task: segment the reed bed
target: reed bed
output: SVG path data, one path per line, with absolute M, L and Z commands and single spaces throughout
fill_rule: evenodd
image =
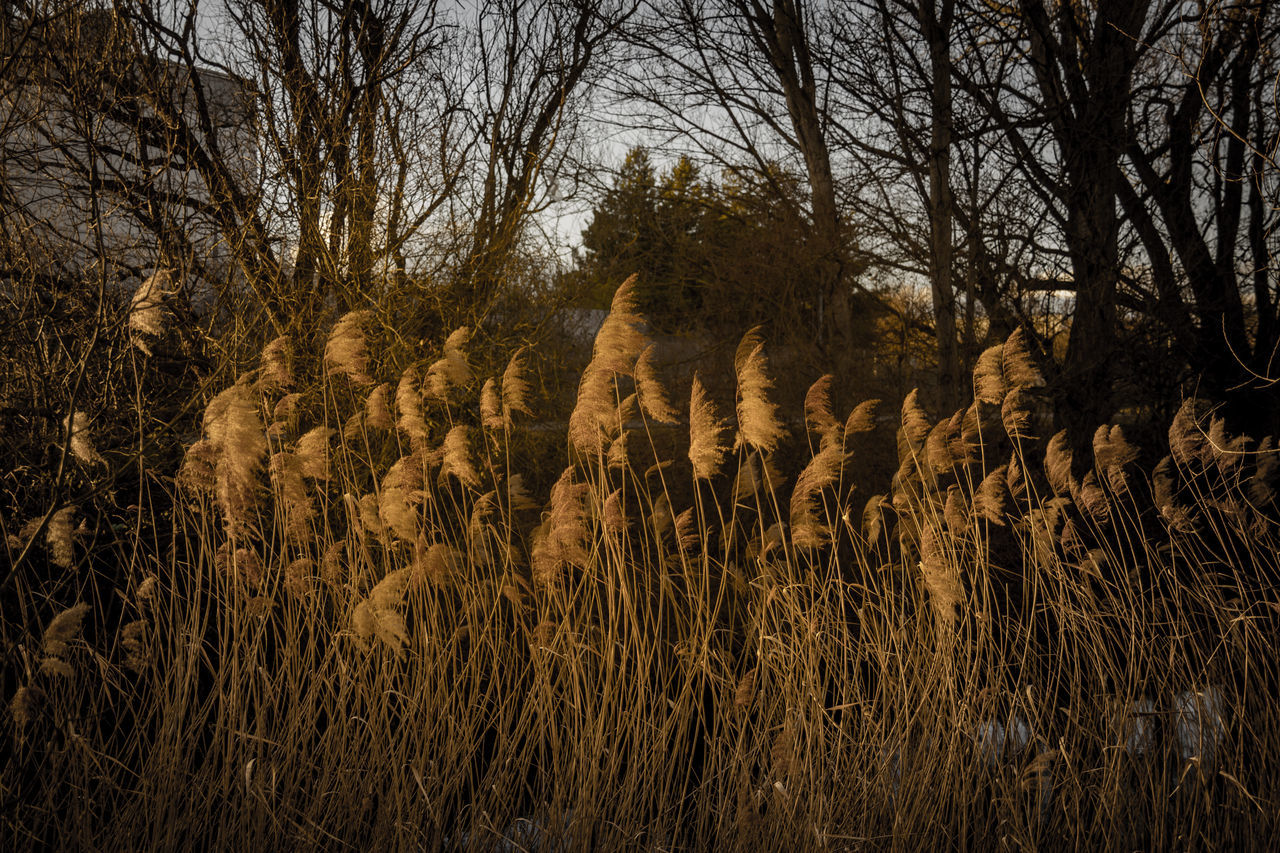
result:
M 255 369 L 211 399 L 176 483 L 172 546 L 152 563 L 132 565 L 115 624 L 82 636 L 87 603 L 58 614 L 18 649 L 26 673 L 9 700 L 14 754 L 4 779 L 10 844 L 145 849 L 726 850 L 1263 848 L 1280 830 L 1280 726 L 1276 704 L 1280 616 L 1275 447 L 1230 435 L 1208 405 L 1188 399 L 1171 425 L 1166 457 L 1148 467 L 1117 425 L 1099 427 L 1089 459 L 1047 431 L 1041 372 L 1020 334 L 984 353 L 974 374 L 974 404 L 934 419 L 909 395 L 896 418 L 871 402 L 833 413 L 825 377 L 806 395 L 803 430 L 780 420 L 762 337 L 748 333 L 736 353 L 737 405 L 718 408 L 696 376 L 690 389 L 664 388 L 627 284 L 619 290 L 583 377 L 568 431 L 562 475 L 546 489 L 525 486 L 518 437 L 531 421 L 522 355 L 498 377 L 473 376 L 465 328 L 397 376 L 378 376 L 358 312 L 337 322 L 314 376 L 296 376 L 291 342 L 272 341 Z M 882 494 L 868 495 L 848 474 L 851 461 L 886 419 L 897 423 L 898 470 Z M 71 511 L 48 524 L 48 560 L 72 567 L 80 551 Z M 96 465 L 89 424 L 78 414 L 68 421 L 76 453 Z M 799 470 L 780 471 L 780 446 L 808 448 Z M 678 458 L 660 458 L 670 432 L 689 433 Z

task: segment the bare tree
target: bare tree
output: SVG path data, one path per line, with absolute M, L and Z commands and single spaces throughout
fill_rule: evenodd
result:
M 828 69 L 820 63 L 818 41 L 827 27 L 813 16 L 824 12 L 802 0 L 654 0 L 628 35 L 636 52 L 620 91 L 648 128 L 694 148 L 733 169 L 750 168 L 765 186 L 778 181 L 780 164 L 796 163 L 807 184 L 807 210 L 800 211 L 808 229 L 806 241 L 814 267 L 817 336 L 833 355 L 850 352 L 852 296 L 862 264 L 850 253 L 848 228 L 841 214 L 840 189 L 849 183 L 838 178 L 829 143 Z M 779 186 L 775 194 L 781 203 L 793 198 Z
M 636 4 L 624 1 L 603 3 L 584 0 L 485 0 L 476 11 L 468 60 L 474 82 L 469 98 L 473 194 L 462 200 L 455 216 L 466 216 L 465 254 L 456 273 L 452 301 L 475 318 L 490 308 L 531 217 L 540 212 L 561 195 L 560 185 L 576 182 L 574 156 L 589 91 L 609 65 L 620 27 L 634 14 Z

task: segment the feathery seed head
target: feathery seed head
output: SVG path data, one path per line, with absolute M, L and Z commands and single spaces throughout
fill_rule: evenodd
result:
M 914 389 L 904 398 L 901 414 L 901 430 L 899 434 L 899 462 L 921 456 L 931 427 L 929 420 L 923 408 L 918 401 L 918 390 Z
M 296 454 L 286 451 L 279 451 L 271 456 L 269 464 L 270 476 L 278 504 L 284 509 L 286 529 L 292 534 L 299 537 L 305 536 L 308 531 L 307 525 L 315 513 L 314 506 L 305 484 L 303 467 Z
M 1003 344 L 996 344 L 986 349 L 980 356 L 973 371 L 975 398 L 997 406 L 1002 403 L 1007 389 L 1003 369 Z
M 844 432 L 846 439 L 853 434 L 871 432 L 876 428 L 876 411 L 882 401 L 876 397 L 862 402 L 852 410 L 845 424 Z
M 105 460 L 100 455 L 94 445 L 89 418 L 85 412 L 77 411 L 63 420 L 63 427 L 70 432 L 70 452 L 82 465 L 105 464 Z
M 310 479 L 326 481 L 330 478 L 330 456 L 329 441 L 336 431 L 324 426 L 316 426 L 298 439 L 295 451 L 302 475 Z
M 418 373 L 412 366 L 404 371 L 398 384 L 395 399 L 396 407 L 399 413 L 398 427 L 414 445 L 425 444 L 427 436 L 427 425 L 423 414 L 421 400 L 418 388 Z
M 1206 464 L 1211 461 L 1213 453 L 1208 443 L 1204 422 L 1211 418 L 1211 407 L 1205 402 L 1194 397 L 1185 400 L 1174 417 L 1169 429 L 1169 439 L 1171 454 L 1178 465 L 1186 466 L 1195 460 Z
M 1006 395 L 1001 406 L 1001 420 L 1006 433 L 1013 441 L 1030 441 L 1035 439 L 1032 429 L 1032 415 L 1030 395 L 1020 386 L 1013 386 Z
M 1011 389 L 1020 389 L 1039 388 L 1045 385 L 1044 378 L 1036 364 L 1031 352 L 1029 337 L 1024 328 L 1020 326 L 1008 337 L 1003 346 L 1002 357 L 1002 371 L 1006 386 Z
M 36 686 L 24 685 L 17 690 L 10 704 L 10 710 L 16 728 L 20 731 L 35 721 L 43 704 L 45 696 L 43 690 Z
M 821 490 L 835 484 L 839 477 L 843 456 L 842 448 L 836 443 L 828 445 L 812 458 L 798 477 L 790 500 L 790 522 L 793 534 L 793 541 L 798 547 L 807 548 L 820 547 L 830 539 L 830 532 L 827 524 L 818 518 L 819 508 L 817 498 Z
M 74 641 L 80 633 L 84 617 L 90 609 L 88 603 L 80 602 L 56 615 L 47 626 L 42 637 L 42 653 L 47 656 L 61 658 L 66 656 L 70 643 Z
M 714 405 L 696 372 L 692 379 L 690 410 L 690 445 L 688 453 L 696 479 L 710 479 L 718 473 L 728 448 L 720 441 L 726 426 L 716 414 Z
M 264 391 L 278 391 L 292 387 L 294 380 L 292 361 L 292 342 L 288 336 L 279 336 L 265 346 L 260 357 L 259 388 Z
M 152 354 L 145 336 L 159 337 L 164 334 L 166 322 L 166 312 L 162 301 L 168 295 L 166 289 L 170 283 L 170 272 L 166 270 L 157 270 L 140 284 L 131 299 L 128 323 L 132 343 L 148 356 Z
M 734 446 L 746 446 L 769 453 L 775 452 L 784 433 L 782 425 L 777 415 L 777 406 L 767 397 L 774 384 L 768 376 L 763 341 L 760 335 L 760 327 L 756 327 L 746 333 L 739 344 L 735 358 L 738 392 L 737 409 L 739 432 Z
M 1002 526 L 1006 523 L 1007 506 L 1011 497 L 1008 486 L 1008 465 L 1002 465 L 992 471 L 984 478 L 974 496 L 973 512 L 991 523 Z
M 443 446 L 443 457 L 440 477 L 451 475 L 458 479 L 463 485 L 478 490 L 481 484 L 479 475 L 472 463 L 469 436 L 469 428 L 465 425 L 455 425 L 446 435 Z
M 46 540 L 52 562 L 57 566 L 64 569 L 72 568 L 74 560 L 74 534 L 73 521 L 76 510 L 76 506 L 67 506 L 53 513 L 46 529 Z
M 573 483 L 573 466 L 566 468 L 551 491 L 548 515 L 544 523 L 541 536 L 535 537 L 532 558 L 533 579 L 541 585 L 553 584 L 558 577 L 562 566 L 569 565 L 585 566 L 590 559 L 586 551 L 587 532 L 586 523 L 586 501 L 590 491 L 588 485 Z
M 480 407 L 481 423 L 485 429 L 498 430 L 502 429 L 506 422 L 503 416 L 502 407 L 495 380 L 491 376 L 484 381 L 480 394 L 479 403 Z
M 1045 459 L 1045 469 L 1049 484 L 1056 495 L 1066 495 L 1073 491 L 1072 484 L 1073 455 L 1067 437 L 1067 432 L 1063 430 L 1054 435 L 1050 440 L 1046 448 Z
M 806 394 L 804 404 L 806 423 L 810 430 L 818 434 L 820 447 L 824 448 L 829 445 L 836 444 L 840 441 L 840 426 L 834 418 L 830 396 L 830 387 L 834 378 L 831 374 L 826 374 L 813 383 Z
M 920 544 L 921 558 L 919 566 L 940 630 L 949 633 L 954 626 L 957 607 L 962 604 L 964 597 L 959 570 L 952 556 L 945 547 L 943 537 L 935 525 L 929 524 L 922 529 Z
M 527 416 L 533 415 L 527 403 L 531 388 L 526 378 L 526 361 L 525 348 L 520 348 L 510 359 L 502 375 L 502 404 L 503 416 L 508 428 L 511 424 L 512 413 L 519 412 Z
M 390 405 L 391 392 L 389 383 L 382 383 L 374 388 L 366 398 L 364 423 L 366 427 L 388 430 L 394 428 L 394 421 Z
M 598 369 L 632 376 L 635 362 L 646 343 L 644 336 L 640 329 L 644 322 L 637 309 L 637 301 L 634 290 L 638 277 L 632 274 L 615 292 L 610 310 L 595 339 L 591 361 Z
M 365 328 L 373 320 L 373 312 L 366 309 L 349 312 L 341 317 L 335 325 L 325 345 L 323 358 L 327 376 L 344 375 L 355 385 L 372 385 L 373 379 L 368 375 L 369 357 Z
M 635 367 L 635 378 L 640 406 L 648 418 L 663 424 L 674 424 L 678 422 L 678 414 L 668 401 L 666 392 L 662 385 L 654 360 L 654 347 L 651 343 L 643 349 L 637 359 Z
M 426 382 L 431 398 L 442 401 L 446 400 L 450 390 L 464 386 L 471 381 L 473 374 L 467 360 L 464 348 L 470 339 L 470 328 L 463 326 L 451 333 L 443 346 L 443 356 L 428 368 Z
M 595 456 L 604 452 L 606 435 L 615 421 L 616 403 L 614 372 L 600 368 L 593 359 L 584 371 L 580 380 L 578 393 L 569 422 L 569 439 L 574 448 L 585 456 Z

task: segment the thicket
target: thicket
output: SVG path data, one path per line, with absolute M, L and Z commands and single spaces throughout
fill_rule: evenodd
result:
M 10 722 L 2 780 L 8 846 L 187 848 L 664 849 L 852 849 L 864 847 L 1262 847 L 1277 831 L 1277 470 L 1274 446 L 1231 435 L 1208 404 L 1189 398 L 1169 425 L 1167 455 L 1150 467 L 1114 424 L 1097 430 L 1091 458 L 1074 457 L 1062 434 L 1051 435 L 1038 361 L 1020 333 L 984 351 L 973 374 L 973 405 L 932 418 L 911 393 L 887 426 L 872 400 L 835 413 L 824 376 L 805 395 L 802 426 L 784 423 L 761 336 L 749 332 L 736 351 L 734 408 L 716 405 L 699 378 L 678 389 L 659 379 L 631 282 L 617 292 L 581 378 L 555 483 L 527 484 L 532 395 L 528 352 L 477 376 L 463 328 L 400 370 L 377 349 L 369 312 L 345 314 L 314 354 L 278 337 L 251 368 L 209 390 L 200 418 L 149 495 L 164 496 L 166 512 L 127 506 L 128 527 L 103 526 L 110 477 L 151 470 L 143 454 L 104 449 L 89 417 L 69 411 L 49 460 L 74 489 L 48 490 L 48 512 L 8 505 L 4 690 Z M 849 474 L 861 452 L 896 423 L 897 471 L 875 496 Z M 135 343 L 119 357 L 143 362 L 162 327 L 143 289 L 126 316 Z M 114 400 L 127 421 L 145 417 L 143 392 Z M 786 467 L 788 442 L 803 458 Z

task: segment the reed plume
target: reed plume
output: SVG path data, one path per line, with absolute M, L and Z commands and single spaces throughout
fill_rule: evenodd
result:
M 364 423 L 366 427 L 389 430 L 395 426 L 390 404 L 391 392 L 389 383 L 382 383 L 375 387 L 366 398 Z
M 506 479 L 506 488 L 509 507 L 515 511 L 531 509 L 538 507 L 525 487 L 523 475 L 514 472 Z
M 10 712 L 21 741 L 21 731 L 36 721 L 47 696 L 39 686 L 25 685 L 17 690 L 10 704 Z
M 677 515 L 674 521 L 674 531 L 677 548 L 682 552 L 689 552 L 695 548 L 701 539 L 701 535 L 693 507 L 689 507 Z
M 82 464 L 86 466 L 90 465 L 105 464 L 105 460 L 101 456 L 94 445 L 91 429 L 90 421 L 87 414 L 82 411 L 77 411 L 63 420 L 63 426 L 69 433 L 69 445 L 72 456 Z
M 594 361 L 589 363 L 581 378 L 575 405 L 569 420 L 569 441 L 578 452 L 588 456 L 595 456 L 604 452 L 606 436 L 615 419 L 616 401 L 614 373 L 599 366 Z
M 67 506 L 56 511 L 50 517 L 46 531 L 46 539 L 51 561 L 57 566 L 64 569 L 72 569 L 74 562 L 74 536 L 73 521 L 76 510 L 76 506 Z
M 805 418 L 807 427 L 819 436 L 819 449 L 841 442 L 840 425 L 835 419 L 830 398 L 830 387 L 834 378 L 831 374 L 826 374 L 814 382 L 807 391 L 804 401 Z
M 205 431 L 217 455 L 215 485 L 216 497 L 229 532 L 235 533 L 246 521 L 248 509 L 253 505 L 257 483 L 255 473 L 268 450 L 267 438 L 260 421 L 257 404 L 246 385 L 238 383 L 218 394 L 205 411 Z
M 1067 432 L 1063 430 L 1054 435 L 1050 440 L 1046 448 L 1045 459 L 1045 471 L 1051 488 L 1056 495 L 1066 495 L 1074 491 L 1072 470 L 1073 464 L 1073 455 L 1067 437 Z
M 258 590 L 263 579 L 263 567 L 260 559 L 255 551 L 246 547 L 237 547 L 233 538 L 224 542 L 214 554 L 214 565 L 219 573 L 250 590 Z
M 957 609 L 965 599 L 959 570 L 938 529 L 933 524 L 926 524 L 921 534 L 920 543 L 921 556 L 919 567 L 935 616 L 940 638 L 945 642 L 949 641 L 954 630 Z
M 1002 371 L 1005 384 L 1010 389 L 1026 389 L 1043 387 L 1045 382 L 1032 354 L 1028 334 L 1020 325 L 1005 341 L 1002 351 Z
M 1004 344 L 1000 343 L 987 348 L 978 358 L 973 373 L 975 399 L 998 406 L 1002 403 L 1007 389 L 1004 376 Z
M 1229 479 L 1239 471 L 1248 452 L 1249 437 L 1242 435 L 1232 438 L 1227 434 L 1225 419 L 1221 417 L 1211 417 L 1208 435 L 1208 450 L 1222 475 Z
M 767 364 L 764 354 L 764 342 L 760 335 L 760 327 L 754 327 L 743 336 L 735 354 L 735 371 L 737 378 L 737 413 L 739 430 L 735 443 L 735 449 L 744 445 L 768 453 L 774 452 L 785 433 L 777 414 L 777 406 L 767 397 L 774 384 L 767 372 Z
M 433 400 L 445 401 L 451 389 L 463 387 L 468 384 L 473 376 L 464 348 L 470 339 L 470 329 L 464 326 L 457 329 L 449 335 L 444 344 L 442 357 L 430 365 L 427 372 L 426 381 L 429 395 Z
M 918 401 L 918 391 L 914 388 L 903 401 L 901 412 L 901 426 L 898 438 L 898 451 L 900 463 L 907 459 L 921 456 L 931 427 L 928 417 Z
M 625 470 L 629 465 L 628 449 L 628 443 L 630 432 L 623 430 L 610 442 L 605 455 L 605 461 L 608 468 L 616 470 Z
M 74 673 L 66 661 L 71 644 L 80 634 L 84 618 L 90 609 L 87 603 L 81 602 L 62 611 L 51 620 L 43 633 L 41 671 L 47 674 L 54 674 L 70 678 Z
M 146 338 L 163 336 L 166 324 L 166 313 L 163 305 L 170 282 L 170 272 L 166 270 L 157 270 L 141 283 L 131 298 L 129 311 L 128 324 L 132 344 L 148 356 L 153 355 Z
M 886 495 L 878 494 L 868 499 L 863 509 L 862 518 L 862 527 L 867 541 L 874 546 L 882 534 L 886 532 L 884 516 L 885 511 Z
M 507 423 L 503 416 L 501 399 L 494 379 L 490 377 L 483 382 L 479 400 L 481 423 L 484 429 L 499 430 Z
M 283 587 L 289 594 L 300 598 L 308 596 L 312 590 L 312 579 L 316 571 L 315 562 L 309 558 L 303 557 L 291 561 L 285 568 L 283 575 Z
M 400 569 L 390 573 L 371 589 L 367 598 L 359 603 L 352 612 L 351 623 L 355 636 L 366 650 L 369 642 L 375 639 L 388 647 L 398 656 L 402 655 L 404 646 L 408 639 L 408 631 L 404 618 L 397 610 L 410 577 L 410 569 Z
M 412 570 L 415 577 L 423 579 L 436 587 L 446 587 L 452 585 L 455 578 L 461 575 L 465 564 L 462 553 L 457 549 L 445 543 L 429 543 L 424 539 L 420 538 L 415 548 L 415 558 Z
M 952 456 L 951 449 L 953 445 L 950 434 L 953 426 L 951 420 L 943 420 L 934 425 L 930 430 L 924 444 L 924 460 L 926 469 L 936 476 L 943 476 L 950 472 L 955 465 L 956 461 Z
M 368 373 L 369 357 L 365 328 L 373 318 L 373 312 L 367 309 L 348 312 L 337 321 L 326 343 L 323 356 L 327 376 L 342 375 L 355 385 L 370 385 L 374 381 Z
M 398 539 L 409 542 L 415 542 L 419 535 L 418 515 L 406 489 L 394 488 L 382 488 L 378 498 L 378 518 L 383 527 L 388 530 Z
M 981 400 L 975 399 L 964 413 L 961 420 L 960 435 L 961 452 L 960 456 L 966 464 L 976 463 L 982 460 L 988 446 L 994 442 L 1003 431 L 1001 407 Z
M 596 336 L 592 357 L 582 375 L 574 408 L 569 420 L 569 439 L 574 448 L 585 455 L 598 455 L 604 452 L 606 438 L 616 422 L 616 374 L 634 376 L 635 365 L 646 342 L 639 328 L 642 320 L 635 309 L 634 285 L 637 277 L 632 276 L 617 290 L 609 313 Z
M 423 413 L 421 400 L 418 388 L 418 373 L 413 367 L 409 367 L 403 373 L 399 381 L 395 398 L 396 407 L 399 413 L 398 427 L 415 447 L 425 445 L 428 429 Z
M 647 343 L 641 329 L 645 322 L 638 312 L 635 291 L 638 276 L 632 275 L 616 290 L 608 313 L 595 339 L 591 362 L 600 369 L 629 376 L 633 374 L 635 362 Z
M 748 453 L 736 474 L 732 492 L 735 501 L 743 501 L 751 497 L 781 490 L 787 479 L 774 464 L 771 457 L 758 450 Z
M 638 397 L 641 408 L 649 419 L 665 424 L 676 424 L 680 417 L 668 401 L 667 394 L 661 382 L 654 360 L 655 347 L 651 344 L 643 349 L 637 359 L 635 366 L 635 377 Z
M 1026 501 L 1028 494 L 1027 474 L 1021 456 L 1016 452 L 1011 455 L 1006 467 L 1006 482 L 1010 497 L 1016 502 Z
M 882 401 L 876 398 L 863 401 L 854 408 L 847 419 L 844 428 L 844 435 L 846 439 L 851 435 L 873 431 L 876 427 L 876 412 Z
M 288 451 L 280 451 L 271 455 L 268 467 L 271 481 L 277 497 L 278 505 L 284 508 L 285 528 L 292 536 L 300 538 L 305 537 L 309 531 L 308 525 L 315 514 L 314 504 L 308 492 L 304 478 L 304 469 L 301 461 L 296 454 Z
M 440 474 L 441 478 L 451 475 L 467 487 L 479 490 L 481 483 L 479 475 L 471 460 L 471 453 L 469 437 L 469 428 L 465 425 L 456 425 L 447 432 L 443 445 L 443 456 Z
M 793 542 L 797 547 L 809 549 L 821 547 L 830 540 L 829 526 L 818 518 L 819 509 L 817 498 L 822 489 L 832 486 L 838 480 L 844 453 L 838 443 L 830 444 L 813 457 L 798 477 L 790 501 L 790 520 Z
M 150 656 L 149 625 L 147 621 L 139 619 L 126 623 L 122 628 L 119 635 L 119 643 L 125 654 L 124 659 L 125 666 L 138 673 L 145 671 Z
M 716 415 L 714 405 L 696 372 L 692 378 L 690 409 L 690 442 L 688 454 L 695 478 L 709 480 L 718 474 L 728 448 L 720 441 L 727 425 Z
M 1013 386 L 1008 392 L 1004 398 L 1000 411 L 1002 424 L 1007 435 L 1015 441 L 1033 441 L 1036 437 L 1032 428 L 1032 420 L 1031 397 L 1023 387 Z
M 1213 452 L 1207 441 L 1207 435 L 1202 423 L 1210 417 L 1211 410 L 1208 404 L 1192 396 L 1183 402 L 1172 421 L 1168 433 L 1171 454 L 1175 462 L 1182 466 L 1187 466 L 1194 462 L 1208 463 L 1212 461 Z
M 368 535 L 380 540 L 386 538 L 386 531 L 379 514 L 379 503 L 376 494 L 369 493 L 359 497 L 349 493 L 342 495 L 348 519 L 348 527 L 362 542 Z
M 1099 524 L 1104 524 L 1109 520 L 1111 510 L 1110 503 L 1104 490 L 1099 482 L 1095 471 L 1089 470 L 1085 475 L 1079 485 L 1076 495 L 1076 501 L 1081 510 Z
M 314 480 L 325 481 L 330 480 L 330 439 L 336 432 L 331 428 L 322 425 L 313 428 L 299 438 L 296 444 L 295 451 L 303 476 Z
M 982 481 L 974 496 L 973 508 L 975 515 L 980 516 L 990 523 L 1002 526 L 1006 524 L 1007 507 L 1010 497 L 1008 485 L 1008 465 L 1001 465 L 989 473 Z
M 600 515 L 601 526 L 605 533 L 616 540 L 624 536 L 628 525 L 622 503 L 622 489 L 616 489 L 608 495 L 601 508 Z
M 298 420 L 298 412 L 302 399 L 302 393 L 289 393 L 281 397 L 272 409 L 272 422 L 267 429 L 267 437 L 272 438 L 281 438 L 296 428 Z
M 513 412 L 518 412 L 527 416 L 533 416 L 528 404 L 530 387 L 526 378 L 526 362 L 525 349 L 521 348 L 512 355 L 503 373 L 501 390 L 503 417 L 507 427 L 511 426 Z
M 1138 449 L 1128 442 L 1120 425 L 1107 426 L 1102 424 L 1095 432 L 1092 444 L 1095 466 L 1104 476 L 1108 484 L 1116 494 L 1125 494 L 1128 490 L 1128 480 L 1127 467 L 1138 458 Z
M 216 446 L 210 439 L 201 439 L 190 446 L 186 452 L 177 478 L 179 483 L 192 491 L 209 494 L 215 491 L 217 479 L 217 465 L 219 454 Z
M 294 379 L 291 338 L 282 335 L 269 342 L 261 352 L 258 378 L 259 389 L 265 392 L 278 392 L 292 387 Z
M 585 566 L 590 561 L 585 547 L 588 536 L 586 525 L 586 502 L 589 491 L 588 485 L 573 482 L 573 466 L 566 468 L 552 489 L 547 517 L 544 522 L 541 536 L 535 537 L 532 558 L 533 579 L 542 586 L 553 584 L 559 576 L 562 566 Z
M 963 490 L 960 485 L 952 483 L 948 488 L 944 504 L 943 516 L 949 531 L 956 536 L 962 535 L 968 530 L 970 520 L 969 507 L 965 498 Z
M 347 540 L 343 538 L 331 542 L 325 549 L 320 562 L 321 577 L 330 584 L 339 585 L 345 583 L 349 574 L 347 570 Z M 359 505 L 352 495 L 344 495 L 344 505 L 348 514 L 349 524 L 358 528 L 359 522 Z M 353 509 L 356 514 L 352 515 Z

